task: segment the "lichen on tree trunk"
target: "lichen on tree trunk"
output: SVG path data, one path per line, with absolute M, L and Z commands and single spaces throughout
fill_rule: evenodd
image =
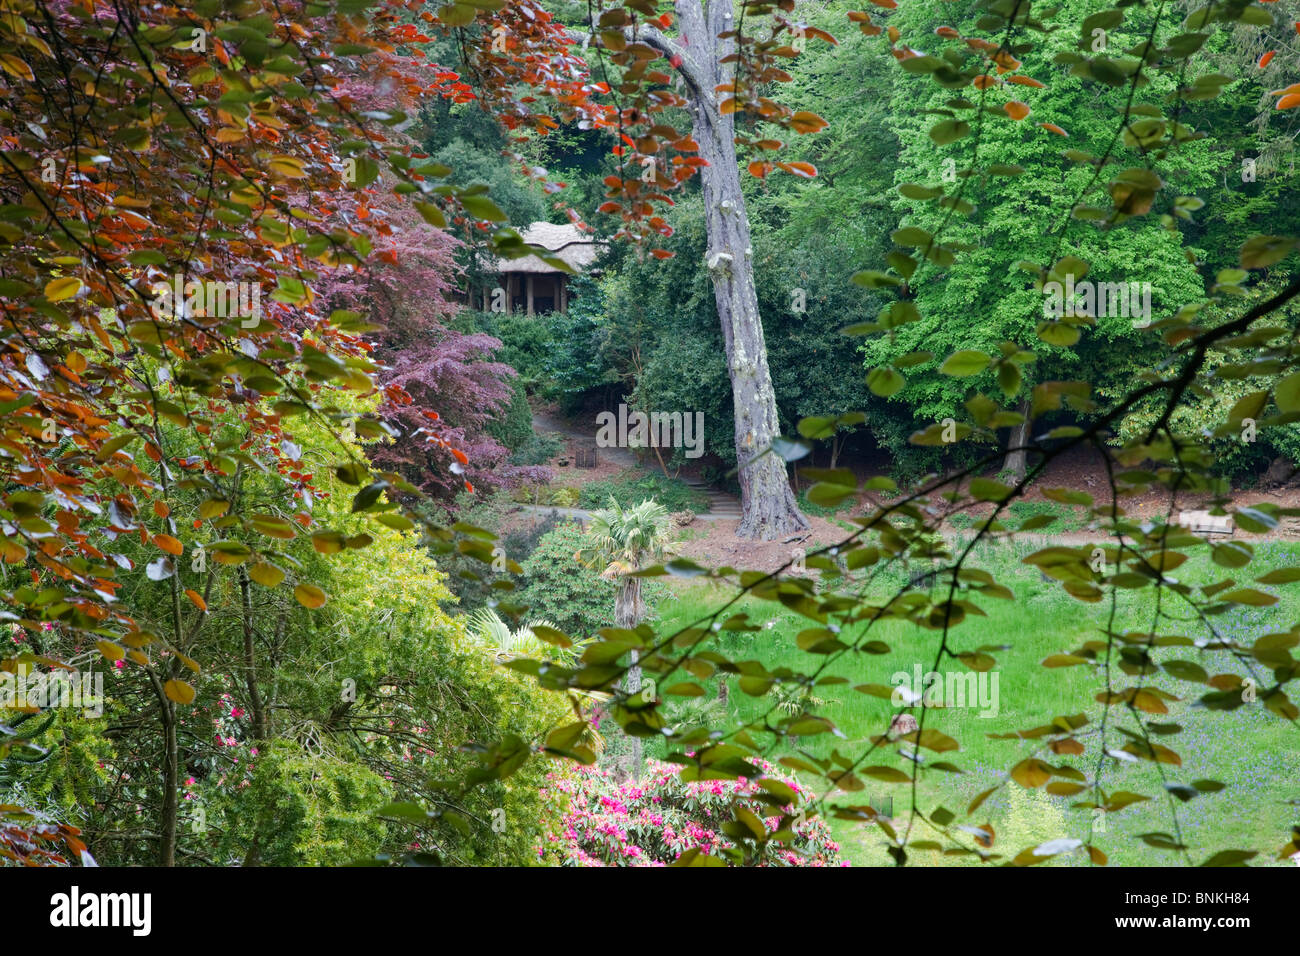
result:
M 630 630 L 635 628 L 645 616 L 646 612 L 643 598 L 640 578 L 624 577 L 620 582 L 615 601 L 614 626 Z M 641 671 L 638 651 L 630 650 L 630 667 L 625 675 L 624 690 L 629 698 L 641 691 Z M 629 757 L 629 776 L 634 780 L 639 780 L 643 763 L 643 745 L 640 737 L 630 734 L 631 750 Z
M 692 54 L 686 74 L 694 137 L 708 165 L 700 169 L 708 240 L 707 261 L 723 336 L 733 396 L 737 459 L 743 516 L 736 534 L 747 539 L 771 540 L 809 527 L 791 490 L 784 460 L 769 450 L 780 429 L 754 280 L 752 247 L 735 146 L 733 116 L 721 114 L 712 91 L 725 80 L 721 61 L 734 49 L 734 40 L 718 36 L 734 29 L 731 3 L 714 0 L 705 7 L 699 0 L 677 0 L 681 45 Z
M 1030 433 L 1030 403 L 1026 401 L 1021 404 L 1020 413 L 1025 417 L 1021 424 L 1012 428 L 1008 444 L 1008 450 L 1003 463 L 1002 472 L 1011 474 L 1017 481 L 1023 480 L 1027 474 L 1028 462 L 1027 456 Z

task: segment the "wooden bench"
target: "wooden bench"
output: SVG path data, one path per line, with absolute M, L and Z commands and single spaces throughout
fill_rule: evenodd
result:
M 1213 515 L 1207 511 L 1184 511 L 1179 513 L 1175 523 L 1193 532 L 1214 535 L 1234 535 L 1235 528 L 1233 519 L 1231 515 Z

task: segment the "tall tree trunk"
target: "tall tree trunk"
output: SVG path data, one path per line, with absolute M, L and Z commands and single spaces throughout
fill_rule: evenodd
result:
M 733 394 L 735 438 L 743 514 L 737 533 L 742 538 L 769 540 L 810 527 L 797 506 L 782 457 L 765 452 L 780 430 L 754 281 L 752 247 L 735 146 L 734 117 L 720 113 L 714 88 L 727 81 L 721 60 L 734 51 L 734 39 L 720 39 L 718 34 L 735 29 L 731 0 L 710 0 L 706 9 L 700 0 L 676 0 L 681 46 L 691 58 L 683 70 L 693 123 L 693 134 L 708 165 L 700 169 L 708 240 L 706 260 L 714 289 Z
M 179 817 L 179 767 L 180 763 L 177 728 L 177 718 L 175 705 L 164 698 L 160 702 L 164 731 L 163 782 L 163 803 L 160 824 L 159 866 L 170 867 L 175 866 Z
M 645 608 L 641 592 L 641 578 L 623 577 L 620 582 L 615 602 L 615 628 L 634 629 L 645 616 Z M 633 649 L 630 653 L 630 665 L 625 678 L 624 689 L 629 697 L 634 696 L 641 688 L 641 669 L 638 664 L 640 654 Z M 639 780 L 643 762 L 643 745 L 640 736 L 628 735 L 632 745 L 629 773 L 633 780 Z
M 177 716 L 176 706 L 166 695 L 164 685 L 167 671 L 160 669 L 161 673 L 149 672 L 149 680 L 158 705 L 159 719 L 163 730 L 162 777 L 161 805 L 158 826 L 158 865 L 164 867 L 174 867 L 178 843 L 180 755 L 177 728 Z
M 259 692 L 254 637 L 253 613 L 250 589 L 250 581 L 246 568 L 241 565 L 238 572 L 241 597 L 241 611 L 244 659 L 244 675 L 252 721 L 253 740 L 260 745 L 266 742 L 268 733 L 266 712 Z
M 1027 472 L 1027 449 L 1030 433 L 1030 403 L 1026 401 L 1021 404 L 1020 412 L 1024 419 L 1022 423 L 1012 429 L 1007 451 L 1001 471 L 1011 473 L 1017 481 L 1023 480 Z
M 164 732 L 162 807 L 159 824 L 159 866 L 174 867 L 178 848 L 180 760 L 177 723 L 178 717 L 176 704 L 167 696 L 164 675 L 176 676 L 178 664 L 174 656 L 159 665 L 159 674 L 150 673 L 150 680 L 160 708 L 160 718 Z M 177 565 L 169 579 L 173 636 L 172 647 L 189 651 L 183 622 L 180 569 Z M 168 513 L 164 520 L 166 531 L 174 538 L 177 531 L 171 506 L 171 485 L 166 456 L 160 461 L 159 476 Z M 165 449 L 157 413 L 157 397 L 150 388 L 154 400 L 153 439 L 157 448 Z

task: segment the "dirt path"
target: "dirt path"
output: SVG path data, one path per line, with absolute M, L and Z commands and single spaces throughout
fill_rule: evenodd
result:
M 532 419 L 534 431 L 539 434 L 548 432 L 558 435 L 567 442 L 590 442 L 595 439 L 596 431 L 594 427 L 584 428 L 560 418 L 548 409 L 538 409 L 534 408 Z M 631 449 L 612 447 L 599 449 L 599 458 L 622 468 L 640 467 Z
M 695 477 L 682 477 L 683 483 L 707 496 L 709 503 L 709 510 L 706 515 L 700 515 L 711 520 L 722 519 L 740 519 L 742 513 L 740 500 L 735 496 L 720 490 Z
M 772 542 L 748 541 L 735 536 L 742 512 L 738 498 L 687 475 L 680 480 L 709 497 L 709 510 L 681 529 L 674 549 L 677 554 L 705 565 L 772 571 L 805 553 L 840 542 L 853 533 L 836 521 L 808 515 L 811 531 Z M 1052 463 L 1024 500 L 1043 501 L 1041 487 L 1064 487 L 1089 492 L 1100 501 L 1107 487 L 1099 479 L 1101 460 L 1083 451 Z M 554 458 L 551 465 L 556 485 L 574 487 L 613 477 L 628 469 L 658 473 L 654 463 L 640 460 L 630 448 L 599 448 L 597 468 L 579 470 L 572 464 L 560 467 Z M 569 422 L 552 409 L 534 409 L 534 430 L 560 435 L 569 445 L 565 455 L 556 458 L 573 462 L 578 444 L 590 444 L 596 436 L 595 422 Z M 1102 529 L 1016 534 L 1013 540 L 1030 542 L 1035 547 L 1113 544 L 1113 538 Z M 1168 495 L 1152 489 L 1144 494 L 1123 497 L 1122 501 L 1130 519 L 1162 521 L 1169 510 Z M 1267 500 L 1283 507 L 1300 507 L 1300 489 L 1283 489 L 1234 492 L 1234 506 Z M 1275 531 L 1268 535 L 1253 535 L 1238 530 L 1233 536 L 1210 535 L 1214 543 L 1233 540 L 1295 540 L 1300 537 L 1300 518 L 1284 517 Z M 517 507 L 530 516 L 553 514 L 584 521 L 591 520 L 592 510 L 524 504 Z M 1206 508 L 1204 497 L 1180 495 L 1177 510 Z M 963 512 L 976 521 L 991 514 L 992 504 L 978 502 Z M 945 537 L 970 536 L 970 529 L 956 529 L 944 523 Z M 839 522 L 872 506 L 863 500 L 858 508 L 836 515 Z M 1020 523 L 1013 517 L 1008 524 Z
M 534 514 L 550 514 L 554 513 L 561 517 L 571 518 L 585 522 L 591 519 L 594 512 L 591 510 L 545 505 L 520 504 L 518 507 L 524 511 Z M 738 514 L 717 513 L 708 512 L 696 514 L 696 520 L 711 521 L 738 521 Z
M 630 448 L 602 447 L 597 450 L 598 465 L 593 469 L 581 469 L 552 462 L 551 467 L 558 484 L 577 486 L 610 477 L 619 472 L 629 469 L 659 473 L 657 468 L 647 467 Z M 546 407 L 532 410 L 534 432 L 556 434 L 567 443 L 565 460 L 574 460 L 578 444 L 588 444 L 594 440 L 597 431 L 594 424 L 588 427 L 565 420 Z M 696 517 L 704 521 L 739 520 L 741 511 L 739 499 L 696 478 L 683 476 L 681 481 L 708 498 L 708 510 Z M 522 505 L 530 513 L 549 513 L 553 511 L 563 516 L 585 520 L 590 518 L 591 510 L 543 505 Z

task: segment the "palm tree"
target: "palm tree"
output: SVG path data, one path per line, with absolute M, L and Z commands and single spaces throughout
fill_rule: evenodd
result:
M 671 526 L 670 513 L 652 498 L 624 510 L 611 495 L 609 501 L 610 507 L 594 513 L 586 538 L 587 544 L 578 554 L 579 560 L 590 567 L 604 566 L 601 577 L 620 582 L 615 598 L 614 625 L 619 628 L 634 629 L 647 615 L 642 593 L 642 579 L 631 574 L 661 558 L 668 544 Z M 633 649 L 624 689 L 630 698 L 641 689 L 641 670 L 638 665 L 638 653 Z M 633 776 L 638 776 L 641 763 L 641 740 L 633 736 Z
M 800 685 L 785 685 L 778 682 L 770 688 L 768 693 L 774 700 L 774 707 L 791 718 L 804 714 L 812 714 L 814 710 L 825 705 L 827 701 L 811 693 L 808 687 Z M 786 741 L 793 746 L 796 741 L 795 735 L 786 735 Z
M 541 626 L 559 630 L 552 621 L 542 618 L 528 621 L 514 630 L 491 608 L 482 608 L 467 617 L 466 632 L 474 641 L 492 654 L 496 664 L 500 665 L 517 658 L 554 661 L 568 666 L 577 660 L 580 650 L 590 642 L 586 639 L 574 642 L 570 647 L 560 647 L 543 641 L 534 634 L 533 627 Z M 575 743 L 585 746 L 598 756 L 605 748 L 605 739 L 591 723 Z M 569 693 L 576 698 L 604 704 L 611 696 L 601 692 L 572 688 Z
M 535 625 L 556 628 L 552 622 L 542 619 L 526 622 L 513 631 L 492 608 L 483 608 L 468 617 L 466 631 L 474 640 L 492 652 L 497 663 L 503 663 L 513 658 L 524 657 L 539 659 L 551 658 L 572 659 L 572 649 L 556 647 L 537 638 L 532 629 Z

